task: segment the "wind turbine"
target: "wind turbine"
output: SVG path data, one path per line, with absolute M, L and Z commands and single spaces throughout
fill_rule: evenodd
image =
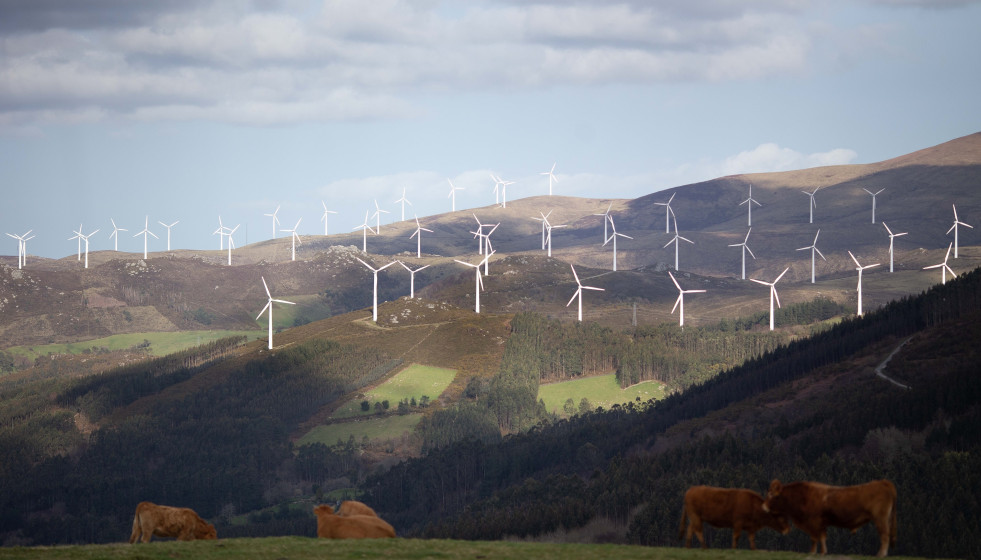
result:
M 775 286 L 783 276 L 789 269 L 788 267 L 772 282 L 773 283 L 755 279 L 751 279 L 751 281 L 770 287 L 770 301 L 769 324 L 770 331 L 774 331 L 774 300 L 778 308 L 780 305 L 779 298 Z
M 516 183 L 513 181 L 507 181 L 498 176 L 490 175 L 495 182 L 495 189 L 496 201 L 499 188 L 500 190 L 500 203 L 502 208 L 506 208 L 506 186 Z
M 875 220 L 876 198 L 878 194 L 879 194 L 885 190 L 884 188 L 874 193 L 867 189 L 863 188 L 863 190 L 872 196 L 872 224 L 876 223 Z
M 235 246 L 234 247 L 233 235 L 240 226 L 240 224 L 229 230 L 225 235 L 227 235 L 229 241 L 227 249 L 228 251 L 228 266 L 231 266 L 231 254 L 232 250 Z
M 539 175 L 547 175 L 549 179 L 549 196 L 552 196 L 553 184 L 558 182 L 558 181 L 554 174 L 554 170 L 556 166 L 556 161 L 548 172 L 543 172 Z
M 675 191 L 671 196 L 667 202 L 663 203 L 654 203 L 655 205 L 666 206 L 666 226 L 665 233 L 670 233 L 670 219 L 673 212 L 670 205 L 673 199 L 677 193 Z
M 325 230 L 324 236 L 328 235 L 328 214 L 337 214 L 337 212 L 328 210 L 324 201 L 322 201 L 322 205 L 324 209 L 324 212 L 320 220 L 323 221 L 325 226 Z
M 372 230 L 372 233 L 378 233 L 368 225 L 369 211 L 366 211 L 365 220 L 362 224 L 354 228 L 355 231 L 359 229 L 363 230 L 363 252 L 367 254 L 366 246 L 367 232 Z
M 617 236 L 629 239 L 633 239 L 632 237 L 616 232 L 615 225 L 612 214 L 608 218 L 612 230 L 612 234 L 606 239 L 603 245 L 604 247 L 609 241 L 613 240 L 613 271 L 617 271 L 617 253 L 616 240 Z
M 113 231 L 109 236 L 111 239 L 114 238 L 114 250 L 118 252 L 118 237 L 119 239 L 118 232 L 121 231 L 129 231 L 126 229 L 117 227 L 113 219 L 111 217 L 111 222 L 113 226 Z
M 608 228 L 607 226 L 610 213 L 612 206 L 612 201 L 604 213 L 598 214 L 592 214 L 595 216 L 602 216 L 604 217 L 603 221 L 604 225 L 604 237 L 603 235 L 604 241 L 608 236 Z
M 954 254 L 954 259 L 958 258 L 958 225 L 962 225 L 967 227 L 973 229 L 973 226 L 963 222 L 959 221 L 956 210 L 956 206 L 952 204 L 954 215 L 954 222 L 952 226 L 946 234 L 949 234 L 952 230 L 954 233 L 954 240 L 953 244 Z
M 160 238 L 148 230 L 148 215 L 145 220 L 145 225 L 144 229 L 140 232 L 135 234 L 134 237 L 142 235 L 144 236 L 144 259 L 147 259 L 148 255 L 148 235 L 158 239 Z
M 27 236 L 34 230 L 29 230 L 29 231 L 19 236 L 14 234 L 6 233 L 10 237 L 18 240 L 18 269 L 22 269 L 26 264 L 26 242 L 29 240 L 34 238 L 36 236 Z
M 393 261 L 377 269 L 376 269 L 364 261 L 356 257 L 355 258 L 373 272 L 373 305 L 372 318 L 373 322 L 377 322 L 377 310 L 378 288 L 378 273 L 388 267 L 399 261 Z
M 414 233 L 410 235 L 410 239 L 417 236 L 417 258 L 421 258 L 421 231 L 433 232 L 433 230 L 422 228 L 416 215 L 415 219 L 417 227 Z
M 276 209 L 273 213 L 269 214 L 269 213 L 263 215 L 272 218 L 272 238 L 275 239 L 276 237 L 276 226 L 281 225 L 279 220 L 277 216 L 279 210 L 281 210 L 279 204 Z
M 881 222 L 889 234 L 890 240 L 889 250 L 890 260 L 890 273 L 894 272 L 893 271 L 893 252 L 894 238 L 900 236 L 907 235 L 908 232 L 903 232 L 894 234 L 888 227 L 885 222 Z
M 478 254 L 482 255 L 484 252 L 484 241 L 483 228 L 491 226 L 488 224 L 482 224 L 473 212 L 472 215 L 477 223 L 478 227 L 476 232 L 470 232 L 474 234 L 474 237 L 478 239 Z
M 88 269 L 89 238 L 100 230 L 98 229 L 87 235 L 82 234 L 81 231 L 77 232 L 77 237 L 78 237 L 85 242 L 85 255 L 84 268 Z M 68 240 L 75 239 L 75 237 L 73 237 Z
M 755 256 L 749 248 L 747 244 L 748 238 L 751 231 L 751 227 L 750 227 L 745 237 L 743 242 L 739 244 L 731 244 L 727 246 L 732 247 L 742 247 L 742 275 L 741 279 L 744 280 L 746 279 L 745 270 L 745 255 L 747 250 L 755 261 Z
M 268 349 L 273 350 L 273 327 L 272 306 L 273 302 L 294 305 L 296 303 L 272 298 L 270 291 L 263 277 L 261 277 L 268 299 L 266 306 L 263 308 L 257 316 L 256 321 L 268 308 Z M 231 243 L 231 236 L 230 238 L 229 237 Z
M 577 290 L 567 304 L 567 308 L 578 296 L 578 321 L 582 323 L 582 289 L 601 291 L 605 291 L 605 289 L 601 288 L 586 286 L 582 285 L 573 265 L 569 264 L 577 284 Z
M 551 237 L 552 230 L 558 228 L 569 227 L 566 225 L 552 225 L 545 219 L 543 223 L 547 230 L 546 238 L 547 254 L 548 258 L 552 256 Z
M 291 251 L 292 255 L 292 261 L 295 261 L 295 249 L 297 242 L 303 243 L 297 233 L 297 228 L 302 220 L 302 216 L 297 222 L 293 229 L 283 229 L 279 231 L 286 232 L 291 232 L 292 247 Z
M 480 313 L 480 292 L 483 288 L 482 277 L 480 267 L 482 267 L 493 253 L 492 251 L 484 256 L 484 259 L 477 264 L 473 264 L 468 262 L 453 259 L 459 263 L 475 269 L 475 313 Z
M 489 258 L 483 260 L 484 268 L 484 276 L 489 275 L 489 259 L 490 255 L 494 254 L 496 251 L 492 247 L 490 239 L 490 235 L 495 232 L 500 223 L 494 225 L 488 233 L 484 235 L 485 241 L 485 253 Z
M 380 208 L 375 198 L 374 203 L 376 209 L 375 213 L 371 216 L 376 218 L 376 229 L 375 233 L 380 235 L 380 213 L 391 213 L 387 211 Z
M 683 328 L 684 326 L 684 295 L 691 293 L 703 293 L 707 290 L 683 290 L 669 270 L 668 273 L 672 281 L 679 291 L 679 295 L 671 312 L 673 314 L 676 308 L 680 307 L 679 322 L 679 326 Z
M 406 197 L 406 190 L 407 189 L 403 188 L 403 194 L 401 198 L 395 201 L 396 204 L 401 203 L 401 221 L 405 221 L 405 204 L 413 205 Z
M 805 191 L 800 191 L 809 196 L 810 200 L 809 203 L 810 215 L 810 219 L 809 223 L 813 224 L 813 211 L 816 206 L 815 197 L 814 199 L 816 193 L 820 187 L 816 187 L 813 192 L 809 193 Z
M 666 248 L 671 244 L 674 243 L 676 247 L 675 254 L 675 271 L 679 270 L 679 240 L 683 240 L 692 244 L 695 242 L 681 236 L 678 232 L 676 218 L 674 217 L 672 211 L 672 217 L 674 218 L 675 236 L 663 247 Z
M 923 269 L 941 268 L 942 272 L 942 284 L 945 284 L 946 280 L 946 273 L 949 271 L 952 276 L 952 278 L 957 276 L 947 263 L 949 258 L 951 249 L 953 245 L 952 242 L 948 248 L 944 261 L 940 264 L 923 267 Z
M 458 190 L 464 190 L 464 187 L 455 187 L 455 186 L 450 179 L 446 179 L 451 187 L 447 198 L 451 198 L 451 208 L 455 213 L 455 192 Z
M 220 243 L 220 250 L 224 250 L 224 237 L 228 228 L 224 227 L 220 214 L 219 217 L 219 226 L 213 234 L 219 235 Z
M 69 241 L 74 239 L 78 239 L 78 253 L 77 260 L 81 262 L 81 252 L 82 230 L 82 225 L 80 222 L 80 226 L 77 231 L 72 231 L 76 234 L 72 237 L 68 238 Z
M 408 271 L 410 272 L 410 299 L 414 299 L 414 274 L 426 268 L 431 265 L 425 265 L 419 268 L 414 270 L 412 269 L 402 261 L 397 261 Z
M 159 221 L 157 222 L 167 229 L 167 251 L 171 250 L 170 242 L 171 236 L 170 237 L 171 228 L 179 222 L 178 220 L 169 225 Z
M 862 274 L 864 270 L 879 266 L 879 263 L 862 266 L 853 254 L 849 250 L 848 252 L 850 256 L 857 266 L 858 276 L 857 292 L 858 296 L 857 303 L 857 316 L 863 316 L 862 297 Z
M 542 222 L 542 250 L 546 250 L 546 230 L 548 222 L 547 219 L 550 214 L 551 214 L 552 210 L 547 214 L 540 212 L 542 218 L 534 217 L 531 218 Z
M 762 206 L 759 202 L 752 198 L 752 183 L 749 186 L 749 197 L 745 200 L 740 203 L 740 205 L 747 204 L 748 208 L 748 226 L 752 226 L 751 220 L 751 216 L 752 204 L 757 204 L 758 206 Z
M 811 283 L 814 284 L 815 282 L 815 266 L 816 262 L 815 253 L 821 256 L 823 260 L 827 261 L 824 256 L 816 246 L 816 242 L 820 233 L 820 229 L 818 229 L 813 242 L 811 246 L 809 246 L 797 249 L 797 251 L 807 250 L 810 249 L 812 254 L 811 279 Z

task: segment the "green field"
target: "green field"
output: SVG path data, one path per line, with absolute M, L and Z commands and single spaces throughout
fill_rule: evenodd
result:
M 296 295 L 285 298 L 295 304 L 293 305 L 274 304 L 273 317 L 274 330 L 289 328 L 302 324 L 326 318 L 331 316 L 330 309 L 319 295 Z M 265 332 L 268 327 L 268 315 L 264 312 L 256 321 L 256 325 Z
M 381 402 L 387 400 L 390 404 L 390 409 L 394 410 L 401 400 L 414 398 L 418 401 L 423 395 L 434 401 L 449 385 L 456 375 L 457 370 L 412 364 L 375 388 L 365 393 L 365 397 L 352 400 L 342 405 L 334 414 L 334 418 L 348 418 L 356 416 L 369 416 L 375 413 L 373 408 L 366 412 L 361 410 L 361 402 L 367 399 L 370 403 Z
M 16 356 L 25 356 L 32 360 L 40 356 L 51 354 L 79 354 L 94 348 L 106 348 L 110 350 L 122 350 L 134 347 L 146 340 L 151 341 L 150 353 L 155 356 L 163 356 L 225 337 L 243 335 L 252 340 L 266 336 L 266 331 L 249 330 L 245 331 L 216 330 L 206 331 L 155 332 L 142 333 L 120 334 L 102 338 L 65 344 L 53 344 L 11 347 L 5 350 Z
M 573 399 L 577 409 L 582 398 L 587 398 L 594 409 L 600 406 L 607 409 L 616 404 L 623 404 L 634 401 L 639 397 L 642 402 L 651 399 L 660 399 L 664 397 L 664 384 L 654 381 L 645 381 L 624 389 L 620 389 L 614 374 L 610 374 L 549 384 L 540 386 L 538 397 L 543 400 L 548 411 L 564 416 L 563 405 L 569 398 Z
M 382 417 L 335 423 L 317 426 L 302 436 L 294 445 L 299 446 L 314 443 L 323 443 L 327 445 L 335 445 L 338 441 L 345 442 L 353 435 L 359 444 L 365 435 L 371 440 L 399 438 L 406 431 L 411 433 L 422 418 L 422 414 L 416 413 L 403 415 L 390 415 Z

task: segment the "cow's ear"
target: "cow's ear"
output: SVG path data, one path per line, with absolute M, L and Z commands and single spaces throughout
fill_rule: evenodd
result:
M 773 496 L 779 495 L 782 490 L 782 485 L 779 479 L 775 479 L 770 483 L 769 494 Z

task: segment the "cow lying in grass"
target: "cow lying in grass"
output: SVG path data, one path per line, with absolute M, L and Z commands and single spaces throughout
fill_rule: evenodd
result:
M 702 548 L 708 548 L 703 533 L 703 522 L 721 528 L 733 528 L 732 548 L 737 548 L 739 535 L 746 530 L 751 550 L 756 550 L 755 533 L 766 526 L 786 535 L 790 528 L 785 516 L 769 513 L 763 509 L 764 500 L 759 494 L 747 489 L 731 489 L 703 486 L 693 486 L 686 492 L 679 529 L 679 538 L 684 537 L 686 547 L 690 547 L 693 533 L 698 537 Z M 686 520 L 689 521 L 686 532 Z
M 134 543 L 139 539 L 144 543 L 150 542 L 152 536 L 172 538 L 183 541 L 187 541 L 199 539 L 217 539 L 216 531 L 213 525 L 207 522 L 191 509 L 158 505 L 144 501 L 137 505 L 129 543 Z
M 378 517 L 377 513 L 369 506 L 359 501 L 348 500 L 341 502 L 336 512 L 338 516 L 349 517 L 359 515 Z
M 343 516 L 336 514 L 330 505 L 318 505 L 313 510 L 317 517 L 317 536 L 321 538 L 342 539 L 389 538 L 397 537 L 394 528 L 382 519 L 372 515 L 359 515 Z

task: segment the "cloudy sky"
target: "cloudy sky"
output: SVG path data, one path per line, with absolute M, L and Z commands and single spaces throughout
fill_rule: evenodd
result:
M 981 130 L 980 4 L 970 0 L 712 0 L 612 1 L 262 0 L 231 2 L 180 0 L 0 0 L 0 230 L 16 233 L 34 229 L 29 254 L 63 258 L 76 252 L 73 229 L 102 230 L 91 241 L 92 250 L 112 248 L 110 217 L 123 229 L 119 249 L 142 251 L 142 240 L 133 238 L 147 215 L 153 232 L 166 239 L 161 222 L 181 221 L 173 230 L 174 248 L 217 248 L 218 215 L 228 224 L 243 224 L 235 243 L 255 242 L 272 236 L 268 214 L 278 206 L 283 229 L 301 219 L 300 234 L 323 233 L 321 201 L 340 214 L 330 216 L 331 233 L 352 230 L 375 200 L 396 218 L 403 187 L 420 218 L 450 210 L 448 178 L 458 186 L 457 209 L 494 203 L 492 172 L 510 181 L 509 199 L 548 193 L 548 182 L 540 173 L 556 165 L 556 195 L 631 198 L 666 188 L 729 174 L 880 161 Z M 16 241 L 3 236 L 0 254 L 16 255 Z M 151 250 L 165 248 L 151 237 Z

